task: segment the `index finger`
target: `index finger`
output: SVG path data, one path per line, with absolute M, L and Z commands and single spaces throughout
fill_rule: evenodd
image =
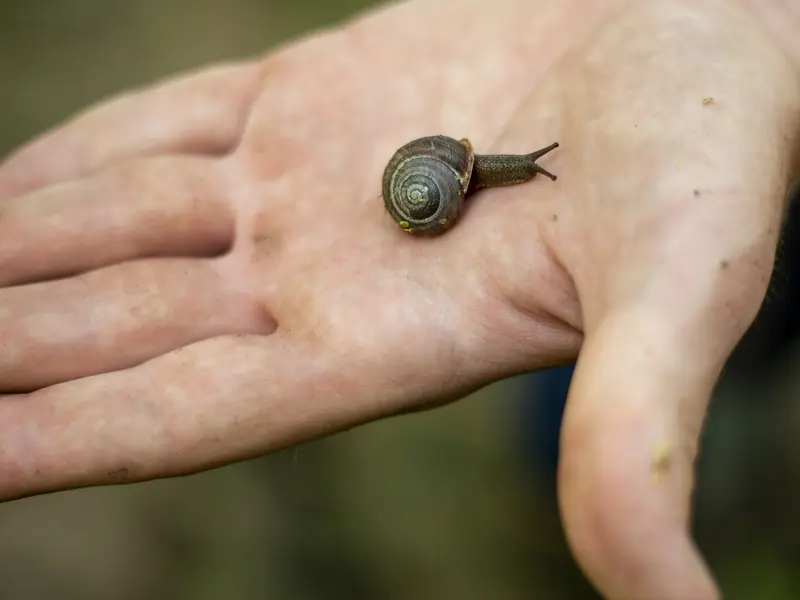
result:
M 88 109 L 59 126 L 28 143 L 0 163 L 0 200 L 42 187 L 92 174 L 111 165 L 140 156 L 164 153 L 207 154 L 223 154 L 235 146 L 242 134 L 250 108 L 261 90 L 264 63 L 260 60 L 226 65 L 178 76 L 142 89 L 127 92 Z

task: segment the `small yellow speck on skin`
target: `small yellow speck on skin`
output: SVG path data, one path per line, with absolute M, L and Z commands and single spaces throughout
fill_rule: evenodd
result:
M 409 222 L 405 221 L 401 221 L 397 224 L 399 224 L 399 226 L 405 229 L 408 229 L 410 226 Z
M 714 102 L 714 98 L 712 97 L 707 97 L 703 99 L 703 105 L 708 105 L 713 103 Z
M 653 455 L 652 466 L 652 474 L 654 479 L 657 483 L 661 482 L 669 467 L 671 458 L 670 447 L 665 443 L 663 443 L 658 445 Z
M 406 232 L 407 233 L 412 233 L 413 231 L 414 230 L 410 228 L 406 228 L 402 230 Z
M 445 225 L 447 223 L 447 219 L 445 218 L 443 218 L 439 220 L 439 222 L 441 225 Z

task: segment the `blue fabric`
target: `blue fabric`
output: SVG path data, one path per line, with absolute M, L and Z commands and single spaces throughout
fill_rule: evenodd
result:
M 574 365 L 552 369 L 525 376 L 522 381 L 521 434 L 524 455 L 528 468 L 533 470 L 534 476 L 555 493 L 559 453 L 560 431 L 567 397 L 574 370 Z

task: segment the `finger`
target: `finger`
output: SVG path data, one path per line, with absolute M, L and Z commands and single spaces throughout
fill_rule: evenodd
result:
M 220 180 L 216 160 L 200 157 L 177 157 L 168 156 L 136 160 L 92 177 L 52 186 L 0 203 L 0 287 L 65 276 L 133 259 L 154 256 L 209 256 L 224 252 L 233 240 L 234 216 Z
M 0 399 L 0 500 L 77 487 L 134 482 L 189 473 L 248 458 L 340 430 L 372 418 L 375 404 L 357 392 L 362 382 L 338 377 L 335 386 L 330 373 L 339 373 L 343 365 L 331 365 L 330 358 L 319 353 L 320 345 L 304 349 L 275 334 L 271 336 L 227 336 L 200 342 L 131 369 L 62 384 L 31 394 Z
M 765 293 L 773 244 L 764 239 L 733 261 L 713 265 L 699 254 L 691 266 L 682 261 L 684 273 L 668 273 L 668 266 L 654 278 L 642 298 L 604 311 L 591 320 L 570 393 L 563 426 L 560 496 L 568 537 L 587 575 L 609 598 L 716 599 L 719 594 L 692 540 L 689 524 L 694 465 L 704 416 L 713 390 L 724 363 L 755 316 Z
M 114 164 L 145 155 L 174 153 L 222 154 L 235 147 L 243 131 L 250 107 L 259 94 L 262 78 L 262 63 L 258 61 L 224 66 L 177 77 L 166 82 L 124 94 L 89 109 L 67 122 L 24 146 L 0 164 L 0 199 L 18 195 L 40 187 L 88 175 Z
M 717 597 L 712 580 L 693 545 L 687 527 L 695 441 L 682 427 L 679 404 L 693 404 L 697 414 L 703 414 L 712 382 L 706 374 L 687 372 L 692 365 L 677 365 L 672 358 L 684 350 L 658 336 L 666 332 L 655 331 L 649 318 L 631 316 L 606 325 L 603 331 L 588 339 L 573 381 L 562 433 L 562 455 L 560 469 L 560 495 L 568 537 L 588 577 L 608 598 L 643 598 L 712 600 Z M 698 425 L 693 422 L 687 425 L 690 430 Z
M 238 290 L 230 279 L 225 277 L 224 263 L 198 259 L 154 259 L 128 263 L 88 273 L 79 277 L 0 290 L 0 393 L 28 391 L 68 380 L 128 367 L 189 343 L 222 334 L 248 332 L 269 333 L 274 330 L 274 324 L 253 299 Z

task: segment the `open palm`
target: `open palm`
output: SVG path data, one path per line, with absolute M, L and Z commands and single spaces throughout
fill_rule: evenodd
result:
M 800 97 L 791 64 L 747 17 L 733 10 L 672 2 L 589 17 L 565 39 L 545 3 L 506 1 L 499 11 L 478 2 L 410 1 L 249 63 L 199 73 L 101 105 L 22 149 L 0 169 L 0 302 L 0 392 L 17 393 L 0 404 L 0 497 L 11 498 L 58 489 L 176 475 L 250 457 L 382 417 L 446 402 L 499 378 L 574 360 L 581 353 L 565 421 L 561 493 L 568 533 L 585 569 L 610 597 L 714 597 L 685 532 L 695 448 L 710 391 L 726 358 L 755 315 L 766 290 L 793 165 Z M 444 236 L 430 239 L 404 235 L 386 214 L 379 194 L 382 169 L 395 149 L 416 136 L 439 134 L 469 138 L 478 152 L 528 152 L 558 140 L 561 147 L 540 162 L 559 177 L 473 195 L 458 224 Z

